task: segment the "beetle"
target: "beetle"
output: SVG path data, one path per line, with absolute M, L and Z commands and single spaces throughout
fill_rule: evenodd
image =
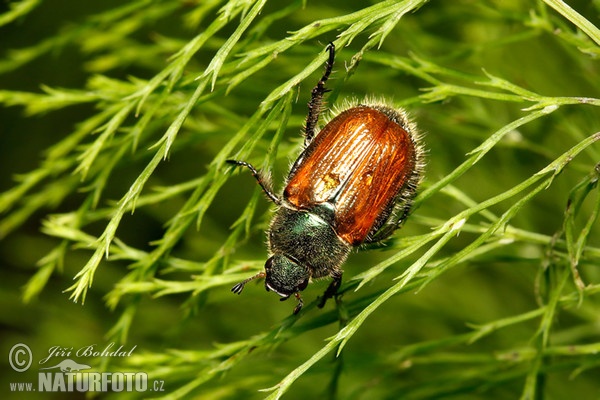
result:
M 390 236 L 404 221 L 408 215 L 422 174 L 423 152 L 416 127 L 409 119 L 405 111 L 381 103 L 367 102 L 346 108 L 327 123 L 319 132 L 316 128 L 323 105 L 323 97 L 327 91 L 325 84 L 331 74 L 335 58 L 335 46 L 331 43 L 326 47 L 329 54 L 324 73 L 312 91 L 304 132 L 305 138 L 303 151 L 291 167 L 282 196 L 275 195 L 269 184 L 253 166 L 245 161 L 226 160 L 231 164 L 248 168 L 268 198 L 277 206 L 267 234 L 269 255 L 263 271 L 235 285 L 230 291 L 240 295 L 246 283 L 257 278 L 265 278 L 266 291 L 275 291 L 284 301 L 293 295 L 298 301 L 293 313 L 298 314 L 304 303 L 300 294 L 312 279 L 330 276 L 332 280 L 321 299 L 319 307 L 336 294 L 342 279 L 342 266 L 352 249 L 365 244 L 380 242 Z

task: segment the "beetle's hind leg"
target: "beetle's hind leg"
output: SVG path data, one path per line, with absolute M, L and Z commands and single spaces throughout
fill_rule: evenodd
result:
M 225 162 L 238 166 L 242 166 L 248 168 L 268 198 L 276 204 L 279 205 L 281 204 L 281 200 L 275 195 L 270 187 L 270 185 L 255 168 L 249 163 L 242 161 L 229 159 Z
M 308 105 L 309 112 L 306 119 L 305 128 L 305 145 L 311 142 L 314 137 L 316 127 L 322 107 L 324 94 L 330 90 L 325 88 L 325 84 L 329 77 L 332 71 L 335 57 L 335 45 L 330 41 L 326 49 L 329 53 L 329 57 L 325 65 L 325 72 L 317 84 L 312 90 L 311 99 Z

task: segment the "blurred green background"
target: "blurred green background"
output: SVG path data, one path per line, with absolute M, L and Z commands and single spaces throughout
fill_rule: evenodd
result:
M 542 1 L 510 1 L 396 2 L 407 7 L 389 15 L 376 14 L 394 2 L 327 1 L 267 1 L 237 41 L 229 42 L 259 2 L 242 2 L 194 1 L 83 2 L 58 0 L 3 3 L 5 16 L 19 3 L 33 9 L 0 25 L 0 191 L 2 368 L 0 390 L 3 398 L 84 398 L 85 393 L 11 393 L 9 383 L 36 380 L 39 361 L 53 345 L 76 349 L 94 344 L 136 346 L 133 358 L 74 358 L 101 371 L 142 371 L 165 382 L 165 393 L 102 393 L 97 397 L 264 398 L 271 393 L 257 391 L 273 386 L 320 351 L 328 340 L 358 315 L 435 244 L 425 239 L 454 216 L 515 188 L 600 129 L 598 43 Z M 596 163 L 600 160 L 598 144 L 584 148 L 547 187 L 521 207 L 508 225 L 456 263 L 444 264 L 472 243 L 527 192 L 517 194 L 478 213 L 430 259 L 403 291 L 380 305 L 354 333 L 338 359 L 332 351 L 298 377 L 282 398 L 396 399 L 400 398 L 599 399 L 600 316 L 598 302 L 600 246 Z M 428 161 L 418 209 L 386 249 L 355 252 L 345 266 L 342 302 L 317 309 L 314 302 L 329 282 L 314 282 L 302 295 L 308 305 L 299 317 L 290 317 L 293 300 L 282 303 L 260 283 L 248 284 L 240 298 L 228 292 L 236 279 L 259 271 L 267 257 L 264 234 L 272 209 L 247 171 L 235 174 L 222 164 L 225 157 L 242 158 L 264 169 L 270 162 L 276 190 L 282 190 L 287 169 L 301 149 L 301 130 L 310 93 L 321 73 L 325 45 L 340 35 L 346 46 L 339 46 L 327 104 L 338 108 L 348 99 L 383 98 L 408 109 L 423 132 Z M 156 155 L 164 133 L 190 103 L 193 107 L 178 132 L 166 159 L 147 175 L 135 213 L 127 209 L 119 223 L 109 260 L 101 259 L 83 304 L 69 299 L 76 274 L 88 263 L 120 202 Z M 528 107 L 562 105 L 558 110 L 508 132 L 484 157 L 463 173 L 454 173 L 473 150 L 514 121 L 531 113 Z M 415 242 L 424 244 L 354 292 L 361 274 Z M 28 343 L 34 355 L 32 371 L 20 374 L 9 368 L 8 353 L 15 343 Z M 119 110 L 128 110 L 85 174 L 79 167 Z M 600 1 L 568 1 L 592 26 L 599 24 Z M 227 43 L 234 43 L 214 83 L 203 73 Z M 65 143 L 103 112 L 107 115 L 58 158 L 56 143 Z M 169 64 L 182 67 L 152 89 L 141 106 L 141 93 Z M 278 113 L 262 137 L 254 136 L 271 109 L 291 107 L 288 121 Z M 207 39 L 182 62 L 180 50 L 204 33 Z M 579 287 L 571 263 L 578 244 L 582 249 L 577 270 L 586 289 Z M 375 16 L 346 23 L 342 17 L 361 12 Z M 385 24 L 394 24 L 380 42 L 370 41 Z M 214 33 L 209 29 L 230 10 L 232 16 Z M 507 90 L 509 82 L 544 99 Z M 191 98 L 200 84 L 207 84 L 198 102 Z M 298 74 L 301 84 L 281 87 Z M 490 75 L 508 84 L 491 87 Z M 358 33 L 346 44 L 349 26 Z M 246 218 L 237 230 L 231 227 L 241 216 Z M 35 275 L 42 265 L 49 276 Z M 279 102 L 263 103 L 273 94 Z M 256 137 L 254 148 L 242 147 Z M 452 181 L 437 187 L 449 175 Z M 282 139 L 275 133 L 283 125 Z

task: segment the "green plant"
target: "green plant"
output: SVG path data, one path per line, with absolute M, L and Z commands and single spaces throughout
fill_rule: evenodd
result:
M 264 0 L 161 2 L 140 0 L 94 10 L 39 42 L 5 52 L 0 67 L 9 88 L 0 92 L 0 104 L 24 108 L 27 119 L 64 115 L 73 126 L 45 150 L 43 160 L 0 195 L 0 235 L 18 241 L 29 235 L 42 235 L 47 252 L 24 287 L 23 300 L 33 303 L 47 286 L 77 302 L 103 298 L 111 314 L 98 313 L 96 319 L 109 318 L 106 342 L 136 343 L 140 352 L 102 368 L 141 370 L 168 384 L 167 398 L 181 398 L 195 392 L 200 398 L 233 397 L 305 398 L 323 395 L 344 398 L 433 398 L 484 394 L 498 398 L 586 397 L 599 390 L 594 373 L 600 365 L 598 311 L 600 235 L 596 222 L 600 206 L 597 110 L 598 66 L 600 31 L 584 14 L 598 14 L 598 2 L 582 3 L 579 13 L 562 1 L 512 2 L 428 2 L 424 0 L 384 1 L 363 7 L 340 1 L 327 5 L 298 1 L 268 3 Z M 285 315 L 292 310 L 251 284 L 240 298 L 227 292 L 233 284 L 263 268 L 265 254 L 262 236 L 270 215 L 260 190 L 245 173 L 238 178 L 224 162 L 228 158 L 245 159 L 280 176 L 299 151 L 306 101 L 326 59 L 325 44 L 334 39 L 339 52 L 327 104 L 334 105 L 346 97 L 383 96 L 412 112 L 426 135 L 428 166 L 413 216 L 384 251 L 366 251 L 350 258 L 337 304 L 319 311 L 314 300 L 326 283 L 318 284 L 304 295 L 307 304 L 299 317 Z M 40 90 L 19 88 L 28 65 L 41 65 L 50 52 L 60 52 L 57 65 L 73 51 L 77 62 L 67 68 L 86 82 L 67 89 L 41 82 Z M 49 5 L 32 0 L 17 2 L 0 19 L 0 25 L 23 19 L 21 30 L 26 30 L 38 9 Z M 27 264 L 17 250 L 25 246 L 3 246 L 3 257 L 18 265 Z M 41 234 L 31 231 L 25 222 L 42 220 Z M 270 385 L 272 393 L 256 392 Z M 75 281 L 67 287 L 61 276 Z

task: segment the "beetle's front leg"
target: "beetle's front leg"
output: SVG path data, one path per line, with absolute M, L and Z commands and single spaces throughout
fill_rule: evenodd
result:
M 269 183 L 265 180 L 262 176 L 251 164 L 244 161 L 235 160 L 231 159 L 226 160 L 227 163 L 248 168 L 251 172 L 253 176 L 262 189 L 269 199 L 277 205 L 281 205 L 281 200 L 273 193 Z

